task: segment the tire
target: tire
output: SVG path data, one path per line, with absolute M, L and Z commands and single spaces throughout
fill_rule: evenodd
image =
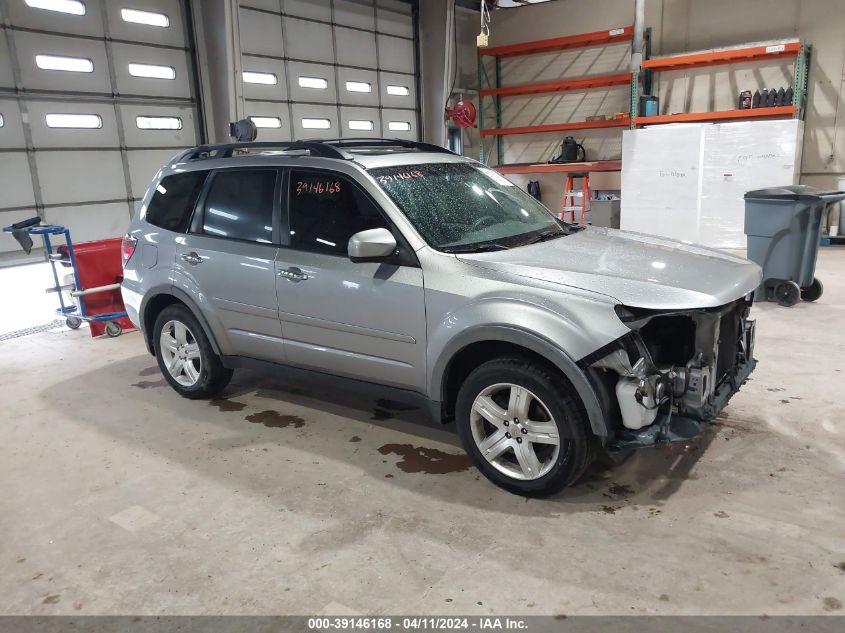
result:
M 215 353 L 206 334 L 193 314 L 183 305 L 170 305 L 163 310 L 156 319 L 153 331 L 153 342 L 158 365 L 167 382 L 182 396 L 191 399 L 203 399 L 215 396 L 227 386 L 233 374 L 232 370 L 224 367 L 220 359 Z M 171 342 L 163 350 L 163 331 L 167 334 L 165 340 L 175 342 L 175 346 Z
M 70 316 L 72 317 L 67 317 L 65 322 L 67 327 L 73 330 L 77 329 L 81 326 L 82 322 L 81 318 Z
M 513 493 L 531 497 L 541 497 L 553 494 L 574 483 L 585 471 L 593 459 L 593 441 L 587 417 L 574 389 L 565 378 L 541 365 L 515 357 L 489 361 L 476 368 L 466 379 L 460 389 L 456 405 L 456 423 L 464 448 L 477 467 L 491 482 Z M 554 445 L 553 428 L 557 433 L 558 446 Z M 527 456 L 527 451 L 532 451 L 536 461 Z M 485 457 L 484 446 L 492 459 Z M 520 399 L 514 399 L 514 388 Z M 541 441 L 531 442 L 531 436 Z M 527 410 L 519 402 L 527 403 Z
M 814 302 L 822 296 L 824 289 L 822 283 L 819 279 L 814 277 L 810 286 L 801 289 L 801 299 L 810 302 Z
M 778 304 L 785 307 L 793 307 L 801 298 L 801 289 L 794 281 L 782 281 L 775 286 L 774 291 L 774 297 Z

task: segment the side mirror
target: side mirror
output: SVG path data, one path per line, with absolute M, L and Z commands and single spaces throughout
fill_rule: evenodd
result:
M 348 256 L 354 262 L 381 261 L 394 253 L 397 247 L 397 243 L 390 231 L 384 228 L 377 228 L 358 232 L 349 239 L 348 246 Z

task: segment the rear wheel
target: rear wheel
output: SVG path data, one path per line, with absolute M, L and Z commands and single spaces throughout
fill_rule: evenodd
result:
M 465 449 L 481 472 L 494 483 L 511 492 L 528 496 L 544 496 L 552 494 L 575 482 L 583 473 L 592 459 L 589 425 L 572 386 L 561 376 L 539 365 L 519 359 L 500 359 L 485 363 L 472 372 L 461 387 L 456 407 L 458 430 Z
M 158 365 L 167 382 L 182 396 L 192 399 L 209 398 L 219 393 L 230 381 L 233 371 L 224 367 L 219 357 L 215 354 L 206 334 L 192 313 L 182 305 L 171 305 L 164 309 L 156 319 L 153 334 L 153 339 Z
M 823 293 L 823 286 L 821 281 L 817 278 L 813 278 L 811 285 L 807 287 L 801 288 L 801 299 L 805 301 L 811 302 L 815 301 L 821 297 Z

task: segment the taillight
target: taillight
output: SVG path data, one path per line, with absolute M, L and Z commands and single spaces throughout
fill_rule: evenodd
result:
M 137 244 L 137 239 L 127 234 L 123 238 L 121 248 L 122 265 L 125 266 L 133 254 Z

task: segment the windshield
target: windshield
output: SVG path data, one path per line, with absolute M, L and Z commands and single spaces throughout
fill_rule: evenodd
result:
M 369 171 L 384 190 L 409 219 L 425 240 L 433 247 L 448 252 L 467 252 L 509 248 L 567 234 L 567 225 L 558 221 L 551 212 L 535 199 L 493 170 L 473 163 L 460 162 L 456 163 L 435 163 L 374 169 Z

